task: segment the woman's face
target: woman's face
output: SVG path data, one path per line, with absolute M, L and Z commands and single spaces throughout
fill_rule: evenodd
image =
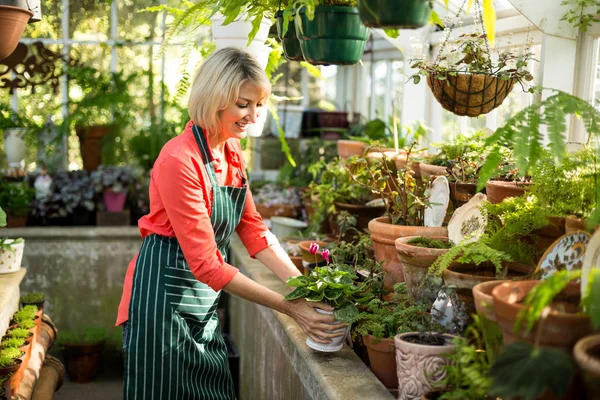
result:
M 246 135 L 247 130 L 250 124 L 256 123 L 259 117 L 261 112 L 266 112 L 264 109 L 267 101 L 266 94 L 263 90 L 249 82 L 246 82 L 240 87 L 239 96 L 236 102 L 231 106 L 221 111 L 220 119 L 221 127 L 220 140 L 225 140 L 232 138 L 243 139 Z

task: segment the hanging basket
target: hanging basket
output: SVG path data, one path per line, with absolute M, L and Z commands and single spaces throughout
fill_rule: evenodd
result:
M 33 15 L 33 12 L 27 9 L 12 6 L 0 5 L 0 39 L 0 60 L 2 60 L 9 56 L 15 49 L 28 22 Z
M 283 12 L 279 10 L 275 14 L 277 33 L 280 40 L 281 40 L 284 56 L 287 60 L 294 61 L 304 61 L 304 57 L 301 50 L 299 41 L 296 32 L 295 24 L 294 20 L 289 21 L 288 30 L 282 37 L 283 27 Z
M 441 80 L 431 72 L 427 78 L 427 83 L 434 95 L 437 101 L 441 104 L 443 108 L 457 115 L 462 116 L 476 117 L 488 113 L 500 105 L 512 90 L 516 79 L 510 78 L 505 80 L 489 74 L 483 74 L 459 73 L 453 76 L 447 74 L 445 79 Z
M 365 26 L 376 28 L 415 29 L 422 27 L 428 22 L 432 11 L 429 0 L 358 0 L 358 8 L 361 20 Z

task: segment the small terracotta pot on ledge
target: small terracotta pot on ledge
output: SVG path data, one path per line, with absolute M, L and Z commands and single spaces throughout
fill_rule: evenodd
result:
M 477 313 L 492 321 L 496 321 L 492 292 L 494 288 L 501 284 L 510 281 L 504 280 L 497 280 L 495 281 L 489 281 L 476 284 L 472 289 L 475 307 Z
M 381 339 L 376 343 L 374 343 L 375 336 L 369 335 L 367 336 L 363 336 L 363 344 L 367 347 L 368 355 L 372 370 L 376 377 L 389 389 L 398 389 L 398 379 L 396 371 L 395 349 L 394 340 L 393 338 L 387 338 Z
M 366 148 L 366 144 L 362 142 L 354 140 L 337 140 L 337 149 L 338 155 L 341 159 L 345 159 L 351 156 L 362 156 Z
M 518 197 L 523 195 L 527 189 L 527 187 L 531 185 L 531 182 L 498 181 L 491 180 L 487 182 L 486 186 L 486 190 L 487 198 L 492 204 L 496 204 L 502 202 L 505 198 L 512 197 Z

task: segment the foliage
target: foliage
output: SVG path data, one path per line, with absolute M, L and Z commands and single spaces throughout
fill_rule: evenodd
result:
M 478 188 L 483 188 L 489 178 L 495 174 L 502 157 L 500 148 L 495 144 L 500 143 L 509 143 L 513 146 L 516 165 L 520 176 L 524 176 L 546 156 L 543 150 L 547 139 L 541 132 L 548 131 L 549 148 L 553 157 L 557 158 L 558 166 L 564 160 L 567 149 L 565 133 L 567 130 L 566 117 L 571 114 L 576 115 L 583 123 L 590 138 L 596 136 L 600 133 L 600 113 L 589 103 L 575 96 L 553 89 L 545 89 L 554 93 L 542 101 L 532 104 L 509 118 L 505 125 L 495 131 L 486 141 L 486 146 L 494 146 L 486 158 L 485 162 L 480 171 Z
M 441 55 L 434 64 L 422 59 L 412 60 L 412 68 L 420 69 L 418 73 L 412 76 L 413 82 L 418 84 L 422 76 L 428 76 L 432 75 L 439 80 L 447 80 L 449 76 L 453 77 L 462 74 L 485 74 L 497 77 L 502 80 L 514 80 L 520 83 L 524 90 L 531 91 L 533 89 L 525 89 L 527 81 L 532 81 L 533 77 L 528 69 L 528 63 L 533 60 L 533 54 L 528 45 L 521 56 L 513 48 L 505 51 L 499 52 L 497 59 L 492 57 L 486 44 L 486 37 L 477 33 L 468 33 L 459 36 L 449 54 Z
M 33 292 L 22 296 L 21 295 L 20 302 L 25 303 L 35 303 L 40 302 L 45 300 L 45 294 L 40 292 Z
M 353 180 L 379 197 L 383 198 L 391 224 L 399 225 L 418 226 L 423 226 L 425 208 L 429 207 L 429 202 L 425 196 L 426 184 L 422 184 L 413 177 L 413 172 L 407 167 L 397 170 L 390 165 L 390 161 L 384 153 L 382 157 L 373 161 L 354 156 L 348 158 L 345 166 Z M 412 145 L 407 154 L 407 166 L 409 165 Z
M 13 316 L 14 321 L 15 321 L 20 324 L 25 321 L 29 320 L 33 320 L 36 316 L 36 312 L 38 311 L 37 307 L 33 305 L 27 305 L 16 312 Z
M 588 288 L 581 302 L 581 305 L 585 313 L 590 316 L 592 325 L 592 327 L 596 330 L 600 329 L 600 270 L 593 268 L 590 272 L 588 279 Z
M 525 342 L 514 342 L 504 347 L 503 351 L 499 354 L 495 362 L 490 369 L 490 376 L 493 382 L 489 392 L 494 396 L 505 398 L 514 398 L 518 397 L 524 400 L 535 400 L 548 389 L 560 399 L 566 394 L 575 370 L 571 357 L 563 351 L 550 348 L 536 348 Z
M 292 277 L 287 280 L 286 286 L 297 288 L 285 297 L 285 300 L 291 301 L 304 298 L 308 301 L 317 302 L 325 302 L 334 308 L 334 316 L 337 321 L 353 322 L 359 313 L 356 304 L 364 304 L 373 298 L 373 294 L 368 291 L 367 284 L 363 282 L 355 285 L 354 281 L 358 279 L 350 266 L 342 264 L 331 264 L 326 267 L 317 267 L 307 276 L 302 275 L 297 277 Z
M 31 332 L 27 329 L 21 327 L 17 327 L 8 331 L 7 332 L 8 335 L 15 338 L 24 338 L 22 339 L 28 338 L 31 334 Z
M 21 128 L 25 129 L 24 139 L 27 146 L 31 146 L 37 144 L 37 134 L 40 128 L 36 123 L 23 115 L 14 111 L 8 103 L 0 102 L 0 132 L 4 132 L 6 129 L 15 128 Z
M 58 340 L 61 345 L 76 345 L 95 344 L 105 340 L 107 337 L 107 332 L 104 327 L 90 326 L 88 327 L 83 327 L 77 330 L 61 330 Z
M 546 208 L 549 215 L 558 216 L 575 215 L 579 217 L 589 217 L 597 205 L 596 183 L 598 176 L 596 154 L 592 148 L 588 147 L 576 153 L 568 153 L 560 165 L 556 161 L 550 154 L 546 154 L 532 170 L 532 174 L 535 178 L 534 183 L 528 190 L 528 195 L 537 196 L 541 208 Z
M 464 134 L 458 134 L 449 140 L 439 143 L 434 143 L 433 146 L 439 150 L 436 154 L 430 157 L 427 161 L 432 165 L 445 166 L 450 166 L 453 161 L 462 158 L 468 161 L 478 161 L 481 154 L 486 151 L 485 141 L 486 135 L 484 131 L 477 131 L 470 135 Z
M 359 122 L 350 126 L 345 136 L 349 139 L 363 142 L 370 146 L 375 147 L 394 148 L 395 145 L 393 133 L 394 120 L 391 116 L 388 124 L 378 118 L 364 123 Z M 430 129 L 420 121 L 418 120 L 411 125 L 404 125 L 398 134 L 398 148 L 400 149 L 409 147 L 411 143 L 418 142 L 425 137 Z
M 73 214 L 78 211 L 84 210 L 91 211 L 95 209 L 95 205 L 94 201 L 95 193 L 92 182 L 87 172 L 83 170 L 77 171 L 64 171 L 58 172 L 52 176 L 51 192 L 49 196 L 35 201 L 32 211 L 32 215 L 39 217 L 65 217 Z
M 0 180 L 0 202 L 5 208 L 7 212 L 16 217 L 26 217 L 31 207 L 36 191 L 25 182 L 10 182 L 6 180 Z
M 94 171 L 89 175 L 93 186 L 96 193 L 101 193 L 108 189 L 118 193 L 124 192 L 126 193 L 130 185 L 135 181 L 136 175 L 134 171 L 130 167 L 124 166 L 110 166 L 100 165 L 96 171 Z
M 10 338 L 3 339 L 0 343 L 0 348 L 18 348 L 22 347 L 25 343 L 25 339 L 23 338 L 9 337 Z
M 592 24 L 600 22 L 600 18 L 596 17 L 600 12 L 600 0 L 564 0 L 560 4 L 569 8 L 568 11 L 562 16 L 561 21 L 567 21 L 575 27 L 582 30 L 583 32 L 587 32 L 587 29 L 592 26 Z M 591 9 L 592 11 L 587 11 Z
M 14 365 L 15 360 L 21 357 L 22 353 L 19 349 L 15 348 L 12 348 L 8 347 L 10 348 L 5 348 L 1 350 L 0 351 L 0 368 L 1 368 Z
M 288 161 L 281 168 L 278 175 L 277 181 L 285 186 L 292 186 L 298 188 L 307 187 L 314 179 L 309 170 L 312 165 L 319 163 L 327 164 L 335 158 L 336 154 L 336 144 L 332 141 L 324 141 L 318 138 L 315 138 L 301 142 L 299 155 L 297 158 L 297 166 L 293 167 Z
M 291 187 L 283 187 L 283 185 L 272 183 L 267 183 L 259 188 L 255 193 L 253 193 L 254 202 L 257 203 L 263 204 L 268 207 L 280 205 L 289 205 L 293 208 L 299 207 L 301 203 L 300 198 L 295 188 Z
M 504 263 L 512 261 L 511 257 L 503 251 L 494 249 L 487 245 L 484 240 L 480 240 L 458 245 L 449 249 L 449 251 L 439 256 L 436 260 L 430 267 L 428 271 L 429 274 L 440 276 L 444 270 L 454 263 L 465 264 L 473 264 L 478 265 L 486 263 L 490 263 L 496 268 L 496 277 L 500 279 L 506 277 L 507 269 Z
M 482 317 L 475 315 L 473 324 L 469 325 L 464 334 L 464 338 L 458 338 L 454 340 L 454 351 L 446 357 L 451 361 L 443 367 L 446 372 L 446 376 L 441 383 L 442 387 L 451 389 L 442 394 L 439 399 L 444 400 L 483 399 L 487 398 L 487 391 L 491 384 L 491 380 L 488 374 L 491 363 L 491 359 L 490 354 L 492 353 L 491 344 L 486 342 Z
M 392 338 L 396 335 L 401 333 L 416 332 L 440 332 L 444 330 L 435 320 L 429 312 L 429 307 L 422 303 L 416 303 L 412 297 L 408 294 L 408 290 L 405 283 L 397 283 L 394 287 L 394 291 L 391 301 L 383 301 L 377 298 L 372 300 L 365 306 L 365 310 L 360 313 L 356 318 L 358 322 L 354 329 L 354 334 L 363 336 L 372 335 L 375 339 Z
M 434 239 L 430 237 L 426 237 L 420 236 L 422 237 L 416 237 L 407 241 L 407 243 L 415 246 L 424 248 L 443 249 L 448 249 L 452 247 L 452 245 L 449 241 L 445 241 L 438 239 Z

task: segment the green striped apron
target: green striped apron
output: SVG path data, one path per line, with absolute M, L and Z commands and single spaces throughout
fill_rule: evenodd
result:
M 126 342 L 124 400 L 165 400 L 236 399 L 228 364 L 226 345 L 220 333 L 218 316 L 216 310 L 220 294 L 197 280 L 191 272 L 176 238 L 161 236 L 154 234 L 144 238 L 135 268 L 129 312 L 128 331 Z M 193 126 L 193 132 L 209 175 L 213 194 L 212 211 L 210 217 L 218 249 L 227 261 L 230 238 L 241 218 L 244 209 L 247 187 L 218 186 L 209 146 L 204 135 L 199 127 Z

